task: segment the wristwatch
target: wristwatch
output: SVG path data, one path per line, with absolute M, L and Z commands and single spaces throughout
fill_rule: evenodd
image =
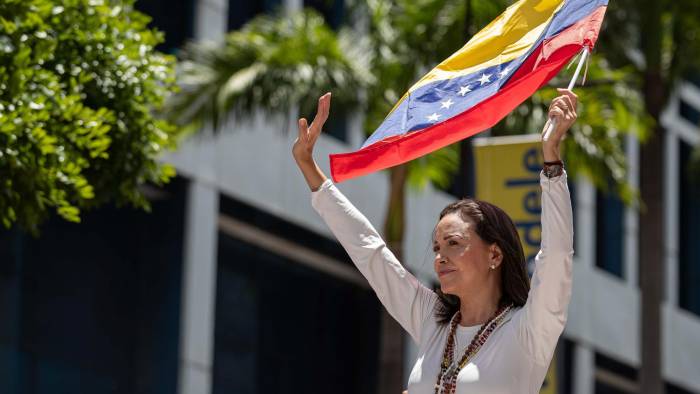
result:
M 560 159 L 556 161 L 552 161 L 550 162 L 544 161 L 543 171 L 544 175 L 549 178 L 553 178 L 562 175 L 564 167 L 563 163 Z

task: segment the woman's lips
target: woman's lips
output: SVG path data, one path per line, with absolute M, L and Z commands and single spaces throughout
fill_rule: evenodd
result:
M 452 269 L 446 269 L 444 270 L 440 270 L 438 273 L 439 276 L 443 276 L 453 272 L 456 272 L 456 270 Z

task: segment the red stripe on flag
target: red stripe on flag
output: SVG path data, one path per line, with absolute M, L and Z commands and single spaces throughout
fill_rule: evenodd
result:
M 474 135 L 493 126 L 557 74 L 562 67 L 585 45 L 594 46 L 605 9 L 604 5 L 581 20 L 540 45 L 528 58 L 508 82 L 499 92 L 463 113 L 430 127 L 377 142 L 359 151 L 330 155 L 331 176 L 335 182 L 341 182 L 410 161 L 453 143 Z

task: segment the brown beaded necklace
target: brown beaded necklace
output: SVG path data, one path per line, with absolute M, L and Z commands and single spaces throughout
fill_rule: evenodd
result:
M 512 309 L 513 304 L 504 307 L 500 307 L 492 317 L 482 325 L 465 351 L 458 364 L 453 361 L 454 353 L 456 331 L 456 327 L 461 319 L 461 315 L 459 311 L 455 313 L 450 324 L 450 329 L 444 351 L 441 365 L 441 369 L 435 387 L 435 394 L 454 394 L 456 389 L 457 377 L 462 368 L 473 358 L 483 345 L 494 330 L 500 325 L 507 314 Z

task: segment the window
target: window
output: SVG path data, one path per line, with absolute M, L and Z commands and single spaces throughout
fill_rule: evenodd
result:
M 137 0 L 135 4 L 136 9 L 152 17 L 151 26 L 165 33 L 165 42 L 159 45 L 157 49 L 165 53 L 176 54 L 179 49 L 185 44 L 185 42 L 193 37 L 193 30 L 194 0 L 169 1 L 167 0 Z
M 458 168 L 455 174 L 453 175 L 451 184 L 445 188 L 440 188 L 435 185 L 434 186 L 446 192 L 459 199 L 475 196 L 476 192 L 475 180 L 476 174 L 474 147 L 472 138 L 458 142 L 459 148 Z
M 223 230 L 219 232 L 216 296 L 215 338 L 212 393 L 262 394 L 267 393 L 374 393 L 376 389 L 377 354 L 379 350 L 380 305 L 372 291 L 321 272 L 260 246 L 238 239 Z M 316 251 L 332 257 L 344 252 L 339 244 L 306 230 L 291 231 L 299 227 L 264 212 L 222 196 L 222 213 L 298 245 L 320 246 Z M 319 369 L 319 360 L 339 360 L 343 362 L 326 362 L 321 373 L 312 373 Z
M 68 223 L 55 217 L 42 227 L 40 239 L 14 232 L 0 231 L 0 299 L 0 377 L 2 394 L 96 393 L 173 393 L 177 391 L 183 230 L 186 182 L 176 178 L 165 189 L 154 189 L 151 213 L 131 209 L 107 207 L 83 213 L 81 224 Z
M 596 266 L 612 274 L 621 278 L 623 277 L 624 221 L 625 205 L 618 197 L 614 195 L 612 190 L 607 193 L 596 190 Z M 612 181 L 610 183 L 610 189 L 612 189 Z
M 318 11 L 324 18 L 327 24 L 336 30 L 341 26 L 344 21 L 345 15 L 345 6 L 343 0 L 304 0 L 304 6 L 312 8 Z
M 700 282 L 700 234 L 700 180 L 692 180 L 689 165 L 693 147 L 681 141 L 680 146 L 680 188 L 679 198 L 680 202 L 679 223 L 679 275 L 678 279 L 679 289 L 679 301 L 680 307 L 700 315 L 700 286 L 696 285 Z
M 692 392 L 684 389 L 671 383 L 666 382 L 665 385 L 665 393 L 668 394 L 693 394 Z
M 324 134 L 331 136 L 343 142 L 348 142 L 348 111 L 342 108 L 338 108 L 334 113 L 330 115 L 324 127 Z
M 596 352 L 595 357 L 595 394 L 633 394 L 638 392 L 638 383 L 637 385 L 638 374 L 637 370 L 623 363 Z
M 228 7 L 228 22 L 227 26 L 229 31 L 237 30 L 244 26 L 249 21 L 259 14 L 275 12 L 281 5 L 281 0 L 230 0 Z
M 681 100 L 680 103 L 679 110 L 681 117 L 682 117 L 692 124 L 700 126 L 700 111 L 686 103 L 685 101 Z
M 323 16 L 326 23 L 334 30 L 338 30 L 345 20 L 345 4 L 344 0 L 304 0 L 304 7 L 312 8 L 318 12 Z M 348 142 L 348 122 L 349 114 L 346 109 L 339 107 L 335 107 L 334 111 L 329 118 L 324 130 L 325 134 L 333 137 L 343 142 Z

